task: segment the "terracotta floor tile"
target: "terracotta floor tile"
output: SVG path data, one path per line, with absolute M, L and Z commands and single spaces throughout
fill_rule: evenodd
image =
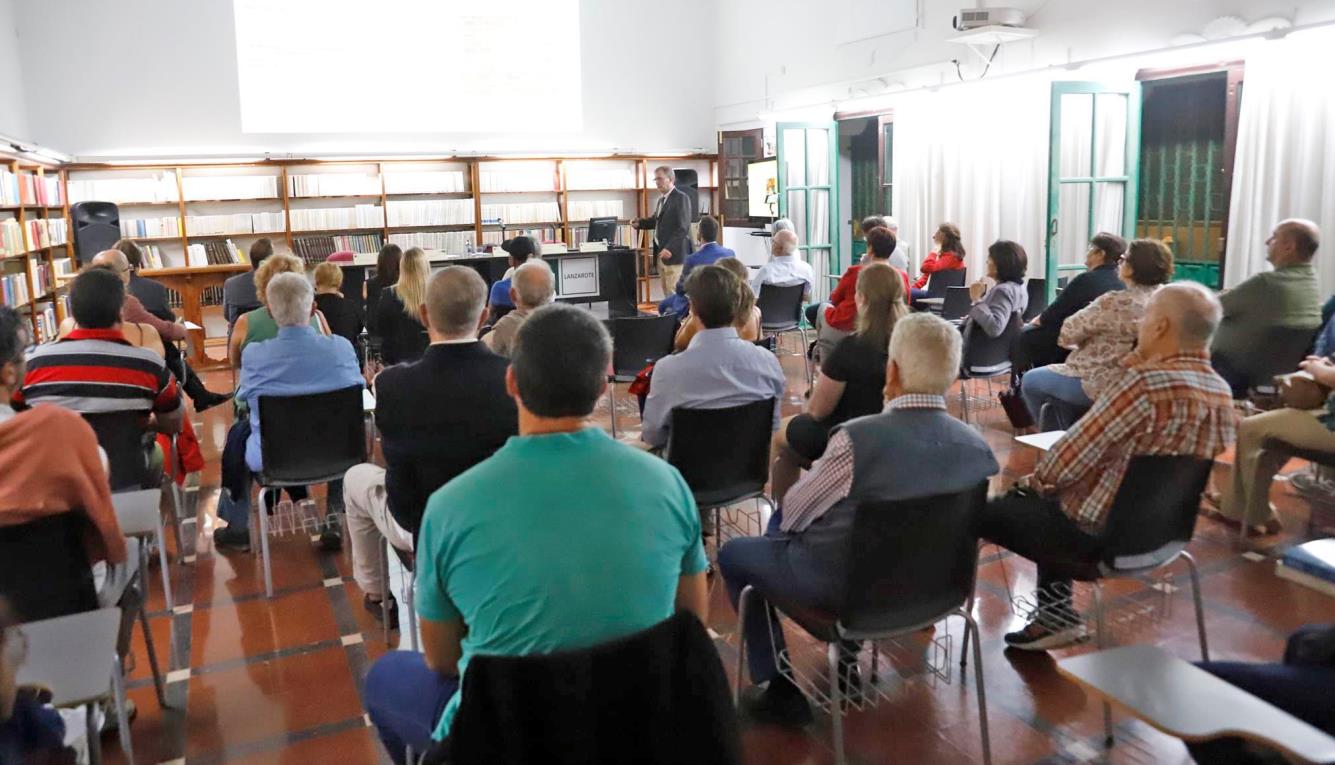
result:
M 206 608 L 197 608 L 192 614 L 191 667 L 207 666 L 234 659 L 256 656 L 308 644 L 337 639 L 340 635 L 329 599 L 322 587 L 288 594 L 275 594 L 273 601 L 255 599 L 226 606 L 219 604 Z

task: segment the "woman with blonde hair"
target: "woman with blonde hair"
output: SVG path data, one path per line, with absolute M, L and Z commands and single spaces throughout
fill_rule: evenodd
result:
M 858 274 L 855 295 L 857 314 L 853 333 L 841 339 L 823 362 L 813 390 L 801 414 L 788 418 L 775 434 L 772 446 L 771 493 L 779 501 L 797 480 L 802 470 L 824 454 L 832 428 L 848 420 L 882 412 L 889 341 L 897 321 L 908 313 L 903 277 L 900 272 L 882 261 L 862 267 Z
M 427 281 L 430 275 L 430 267 L 424 251 L 418 247 L 411 247 L 403 253 L 399 267 L 399 277 L 396 283 L 383 289 L 377 309 L 376 326 L 382 338 L 381 357 L 385 365 L 414 361 L 421 357 L 429 343 L 422 310 L 425 303 Z
M 240 316 L 232 329 L 229 341 L 229 360 L 234 370 L 240 370 L 242 350 L 250 343 L 272 339 L 278 335 L 278 326 L 268 311 L 266 293 L 269 282 L 277 275 L 283 273 L 293 273 L 305 275 L 305 267 L 302 260 L 292 255 L 274 255 L 265 259 L 253 276 L 261 307 Z M 311 326 L 326 335 L 331 334 L 322 316 L 317 310 L 311 318 Z
M 326 261 L 318 265 L 314 271 L 315 305 L 330 327 L 331 333 L 347 338 L 355 349 L 359 349 L 359 339 L 363 326 L 362 313 L 356 305 L 342 294 L 343 274 L 342 267 L 335 263 Z

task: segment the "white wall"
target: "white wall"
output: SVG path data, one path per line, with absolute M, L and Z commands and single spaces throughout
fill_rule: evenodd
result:
M 27 70 L 27 110 L 31 139 L 82 158 L 164 156 L 213 156 L 411 152 L 651 152 L 713 150 L 715 125 L 711 114 L 713 31 L 709 0 L 581 0 L 584 130 L 563 136 L 544 132 L 542 104 L 516 104 L 513 118 L 532 122 L 532 132 L 498 138 L 486 135 L 423 133 L 301 135 L 241 133 L 232 0 L 119 0 L 107 3 L 84 0 L 0 0 L 0 7 L 14 3 L 23 60 L 46 60 L 41 72 Z M 394 72 L 394 41 L 349 41 L 349 54 L 364 58 L 368 67 L 384 68 L 387 76 L 418 77 L 424 98 L 430 98 L 432 78 L 449 76 L 446 72 Z M 412 104 L 381 104 L 372 93 L 330 106 L 330 122 L 342 106 L 380 110 L 387 121 L 412 120 Z M 523 55 L 524 45 L 562 45 L 565 41 L 544 39 L 541 29 L 524 29 L 496 43 L 496 55 Z M 691 41 L 692 56 L 654 41 Z M 274 73 L 300 86 L 299 73 Z M 441 45 L 449 45 L 449 30 L 441 30 Z M 13 47 L 0 43 L 0 56 Z M 10 71 L 0 58 L 0 71 Z
M 955 35 L 950 20 L 961 9 L 976 6 L 968 0 L 918 0 L 922 18 L 915 18 L 912 3 L 871 0 L 830 0 L 816 7 L 807 0 L 725 0 L 717 9 L 719 27 L 724 30 L 750 29 L 748 45 L 737 44 L 738 34 L 721 33 L 717 38 L 716 122 L 725 127 L 754 126 L 760 114 L 799 106 L 824 105 L 894 89 L 959 81 L 950 59 L 959 59 L 964 79 L 977 79 L 984 63 L 966 47 L 945 41 Z M 1164 47 L 1180 35 L 1199 34 L 1217 17 L 1233 15 L 1248 23 L 1279 15 L 1300 24 L 1335 17 L 1335 0 L 1118 0 L 991 0 L 984 5 L 1016 7 L 1031 15 L 1026 25 L 1040 30 L 1037 39 L 1001 46 L 989 75 Z M 908 30 L 860 42 L 843 43 L 853 37 L 898 28 Z M 899 18 L 881 18 L 876 9 L 904 6 L 910 9 Z M 861 13 L 860 22 L 851 22 L 846 13 Z
M 13 138 L 26 140 L 30 139 L 23 79 L 23 68 L 16 32 L 14 0 L 0 0 L 0 133 Z

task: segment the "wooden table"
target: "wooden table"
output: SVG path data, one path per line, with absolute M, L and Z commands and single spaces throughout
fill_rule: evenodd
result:
M 208 358 L 204 352 L 205 335 L 203 314 L 200 302 L 202 291 L 206 288 L 223 284 L 228 277 L 251 270 L 249 264 L 224 264 L 207 266 L 140 270 L 139 276 L 153 279 L 180 294 L 183 317 L 201 328 L 189 330 L 190 339 L 189 362 L 198 372 L 226 366 L 227 362 Z
M 1188 742 L 1202 742 L 1226 736 L 1236 736 L 1277 749 L 1288 757 L 1311 763 L 1335 763 L 1335 738 L 1213 675 L 1152 645 L 1132 645 L 1066 658 L 1056 663 L 1059 673 L 1083 687 L 1088 692 L 1113 703 L 1157 729 Z

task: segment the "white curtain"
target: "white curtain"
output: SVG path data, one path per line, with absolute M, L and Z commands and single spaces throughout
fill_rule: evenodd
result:
M 1035 77 L 948 87 L 936 92 L 913 93 L 895 103 L 895 212 L 902 232 L 918 261 L 934 248 L 930 239 L 941 222 L 950 221 L 959 226 L 967 253 L 968 281 L 985 275 L 987 246 L 1001 237 L 1019 242 L 1029 255 L 1029 275 L 1043 275 L 1049 139 L 1050 79 Z
M 1262 44 L 1247 56 L 1233 180 L 1224 286 L 1231 287 L 1267 268 L 1265 242 L 1276 221 L 1294 217 L 1313 219 L 1322 229 L 1325 240 L 1315 261 L 1324 295 L 1335 291 L 1335 89 L 1330 81 L 1335 68 L 1335 36 L 1321 29 Z

